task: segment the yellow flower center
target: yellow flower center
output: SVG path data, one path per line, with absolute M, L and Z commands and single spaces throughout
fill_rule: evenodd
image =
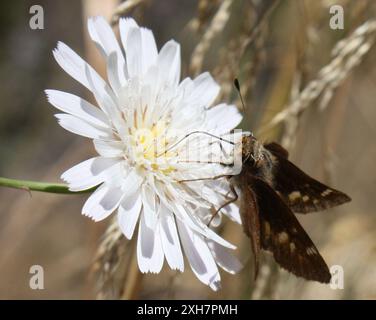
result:
M 168 137 L 166 137 L 166 122 L 162 120 L 153 125 L 151 129 L 145 128 L 137 129 L 132 135 L 132 143 L 134 154 L 134 159 L 138 165 L 146 169 L 154 171 L 159 171 L 164 174 L 168 174 L 175 170 L 168 162 L 171 157 L 175 156 L 175 153 L 167 150 L 168 141 Z

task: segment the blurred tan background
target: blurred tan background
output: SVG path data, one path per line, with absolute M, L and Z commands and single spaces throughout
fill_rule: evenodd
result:
M 131 244 L 119 239 L 112 256 L 97 260 L 97 264 L 104 261 L 115 266 L 110 279 L 100 280 L 100 275 L 90 272 L 103 233 L 109 220 L 96 224 L 80 214 L 86 195 L 55 195 L 0 188 L 0 299 L 38 299 L 147 298 L 274 299 L 376 299 L 376 215 L 374 207 L 376 180 L 376 105 L 376 51 L 373 45 L 375 33 L 376 1 L 283 0 L 279 1 L 268 0 L 180 1 L 167 0 L 127 1 L 135 5 L 125 12 L 119 1 L 73 0 L 38 1 L 45 11 L 45 30 L 31 30 L 29 26 L 29 9 L 34 1 L 0 2 L 0 102 L 0 176 L 43 181 L 59 181 L 60 174 L 69 167 L 95 154 L 89 140 L 70 134 L 58 126 L 53 115 L 55 111 L 46 101 L 43 90 L 49 88 L 59 89 L 90 98 L 85 90 L 59 68 L 51 53 L 58 40 L 66 43 L 103 73 L 104 67 L 94 47 L 87 39 L 86 22 L 88 16 L 100 14 L 115 22 L 114 12 L 135 17 L 137 21 L 153 30 L 159 47 L 172 37 L 182 44 L 183 75 L 192 75 L 208 69 L 222 85 L 222 100 L 240 104 L 231 84 L 235 76 L 240 79 L 247 108 L 242 128 L 254 131 L 260 139 L 281 141 L 290 150 L 293 161 L 309 174 L 349 194 L 354 199 L 351 203 L 332 210 L 298 217 L 329 265 L 341 265 L 344 269 L 344 290 L 333 290 L 328 286 L 305 281 L 280 270 L 266 254 L 259 279 L 253 282 L 248 241 L 242 234 L 240 226 L 227 221 L 220 231 L 225 237 L 239 246 L 238 256 L 246 265 L 241 273 L 234 276 L 223 273 L 223 289 L 215 293 L 196 280 L 187 266 L 185 274 L 175 274 L 165 266 L 160 275 L 140 275 L 135 272 Z M 342 4 L 345 15 L 345 27 L 342 31 L 329 29 L 329 9 L 332 4 Z M 45 290 L 31 290 L 29 286 L 29 268 L 35 264 L 43 266 L 45 273 Z M 270 120 L 287 107 L 292 111 L 275 122 Z M 342 38 L 346 40 L 333 55 L 332 50 Z M 367 21 L 361 35 L 352 33 Z M 99 268 L 106 278 L 106 267 L 102 264 Z M 319 71 L 327 65 L 332 65 L 328 72 Z

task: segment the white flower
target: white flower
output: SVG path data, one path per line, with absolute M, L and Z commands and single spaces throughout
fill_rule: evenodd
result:
M 128 239 L 132 238 L 138 220 L 137 258 L 141 272 L 160 272 L 165 258 L 170 268 L 184 271 L 183 249 L 193 271 L 200 280 L 215 290 L 219 287 L 220 279 L 217 264 L 229 272 L 236 272 L 241 265 L 227 250 L 236 248 L 207 227 L 208 217 L 212 216 L 211 205 L 220 206 L 228 190 L 214 181 L 182 182 L 182 180 L 218 175 L 231 169 L 217 164 L 192 162 L 187 161 L 187 155 L 208 153 L 210 136 L 197 134 L 184 138 L 188 134 L 195 131 L 204 131 L 222 136 L 237 126 L 242 119 L 235 106 L 222 104 L 209 108 L 219 93 L 219 87 L 209 73 L 204 73 L 194 79 L 187 78 L 180 82 L 181 61 L 179 44 L 172 40 L 166 43 L 158 53 L 152 31 L 138 26 L 133 19 L 120 19 L 120 34 L 125 56 L 111 28 L 103 18 L 98 17 L 88 20 L 89 34 L 106 60 L 108 84 L 99 76 L 97 72 L 65 44 L 59 42 L 53 53 L 59 65 L 72 77 L 92 92 L 98 104 L 98 108 L 81 98 L 62 91 L 46 90 L 49 102 L 64 113 L 56 115 L 60 125 L 67 130 L 79 135 L 93 139 L 94 146 L 99 155 L 83 162 L 66 171 L 62 176 L 72 191 L 80 191 L 99 186 L 88 199 L 81 212 L 96 221 L 104 219 L 117 210 L 119 227 Z M 222 211 L 235 221 L 240 222 L 239 213 L 234 205 Z

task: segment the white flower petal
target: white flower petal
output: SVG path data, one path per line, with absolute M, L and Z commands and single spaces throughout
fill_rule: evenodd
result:
M 86 137 L 93 139 L 105 139 L 110 140 L 113 138 L 112 133 L 110 130 L 99 127 L 89 123 L 81 119 L 76 117 L 69 114 L 55 114 L 55 116 L 58 120 L 59 124 L 65 129 L 73 133 Z
M 115 93 L 118 95 L 120 94 L 122 89 L 125 84 L 120 79 L 118 73 L 119 69 L 119 65 L 118 61 L 117 54 L 116 52 L 112 52 L 106 59 L 107 63 L 107 77 L 110 84 Z
M 172 204 L 175 208 L 174 212 L 179 220 L 186 224 L 191 229 L 195 231 L 210 240 L 217 242 L 217 243 L 230 249 L 236 249 L 236 246 L 235 246 L 224 239 L 206 225 L 194 215 L 194 209 L 193 212 L 189 213 L 187 211 L 188 208 L 184 208 L 181 204 Z
M 82 214 L 87 216 L 91 218 L 95 221 L 100 221 L 104 219 L 110 215 L 119 205 L 124 195 L 120 187 L 114 187 L 107 185 L 109 184 L 104 183 L 87 199 L 82 210 Z
M 119 22 L 119 26 L 121 41 L 124 49 L 125 51 L 126 46 L 127 41 L 128 43 L 128 38 L 130 30 L 134 28 L 138 28 L 138 25 L 133 18 L 120 18 Z
M 208 121 L 207 124 L 207 128 L 216 135 L 220 135 L 228 132 L 238 126 L 242 119 L 242 116 L 235 105 L 228 105 L 223 103 L 211 108 L 207 112 L 207 117 Z
M 154 36 L 151 30 L 144 28 L 140 28 L 134 20 L 129 18 L 127 19 L 120 19 L 119 25 L 122 43 L 126 53 L 127 64 L 130 76 L 137 76 L 139 77 L 146 73 L 150 66 L 154 65 L 157 59 L 158 53 Z
M 184 224 L 179 221 L 178 224 L 179 233 L 180 235 L 182 244 L 186 255 L 193 271 L 200 281 L 207 285 L 211 288 L 216 291 L 220 288 L 220 277 L 218 269 L 213 257 L 206 243 L 201 236 L 196 233 L 190 229 Z
M 120 228 L 125 236 L 130 240 L 133 236 L 136 225 L 141 211 L 142 205 L 141 197 L 139 193 L 135 193 L 130 196 L 126 196 L 122 201 L 119 207 L 118 214 L 118 221 Z
M 119 22 L 119 26 L 120 34 L 122 45 L 125 52 L 126 44 L 127 42 L 128 44 L 128 38 L 130 29 L 134 28 L 138 28 L 138 26 L 134 19 L 130 18 L 120 18 Z M 128 67 L 127 64 L 128 58 L 126 55 L 126 60 L 125 67 L 126 73 L 128 76 L 129 77 Z
M 127 39 L 124 45 L 126 55 L 128 72 L 130 77 L 140 77 L 142 74 L 142 55 L 143 57 L 142 48 L 142 40 L 140 28 L 131 28 L 128 33 Z
M 151 94 L 153 96 L 152 94 L 156 94 L 158 87 L 158 75 L 160 71 L 158 67 L 154 65 L 155 66 L 150 66 L 146 73 L 145 72 L 144 80 L 145 86 L 147 86 L 152 90 Z
M 227 272 L 231 273 L 232 274 L 238 273 L 243 267 L 242 263 L 232 254 L 230 253 L 228 249 L 214 242 L 210 241 L 208 241 L 208 245 L 211 250 L 215 260 L 218 265 Z
M 89 65 L 79 56 L 70 48 L 62 42 L 58 42 L 57 47 L 53 52 L 55 58 L 58 63 L 68 74 L 87 88 L 91 91 L 91 87 L 88 80 L 86 76 L 86 69 L 89 69 L 92 76 L 97 82 L 102 84 L 102 86 L 105 86 L 105 82 L 91 66 Z
M 174 40 L 170 40 L 163 46 L 159 53 L 157 61 L 158 66 L 161 71 L 160 76 L 161 81 L 164 83 L 174 87 L 177 86 L 180 79 L 181 65 L 180 49 L 180 45 L 176 42 Z
M 99 155 L 103 156 L 104 157 L 120 157 L 123 155 L 124 151 L 124 146 L 122 141 L 114 141 L 108 140 L 110 141 L 102 140 L 93 140 L 94 146 Z
M 45 90 L 47 97 L 49 102 L 58 109 L 64 112 L 68 113 L 77 117 L 91 124 L 105 128 L 110 130 L 110 125 L 106 116 L 101 110 L 85 100 L 79 97 L 72 94 L 61 91 L 55 90 Z
M 115 99 L 113 91 L 111 89 L 107 84 L 89 64 L 88 64 L 71 49 L 63 43 L 59 42 L 56 49 L 53 52 L 55 58 L 61 67 L 70 75 L 90 90 L 92 91 L 100 107 L 106 114 L 116 127 L 119 130 L 121 130 L 120 122 L 121 117 L 114 100 Z
M 208 72 L 206 72 L 201 74 L 193 80 L 192 84 L 187 79 L 185 85 L 183 85 L 181 89 L 185 91 L 185 98 L 186 104 L 201 107 L 209 107 L 214 101 L 218 95 L 220 88 L 219 86 Z
M 231 220 L 239 224 L 242 224 L 239 210 L 239 206 L 233 203 L 222 209 L 222 210 Z
M 127 76 L 124 71 L 125 69 L 125 60 L 122 52 L 118 42 L 110 26 L 104 18 L 99 16 L 99 17 L 90 18 L 88 21 L 88 28 L 90 36 L 97 45 L 103 55 L 108 60 L 111 54 L 115 59 L 116 70 L 114 70 L 120 85 L 121 86 L 125 85 Z
M 184 97 L 188 97 L 191 93 L 193 89 L 193 80 L 189 77 L 185 77 L 180 83 L 178 87 L 178 90 L 182 93 Z
M 69 184 L 69 189 L 72 191 L 80 191 L 84 190 L 89 189 L 105 181 L 107 177 L 117 173 L 120 168 L 120 163 L 119 159 L 111 158 L 95 157 L 82 162 L 78 164 L 66 171 L 62 174 L 61 178 Z
M 140 187 L 143 182 L 143 177 L 139 175 L 136 169 L 131 169 L 126 177 L 127 178 L 123 178 L 122 185 L 123 191 L 129 195 L 132 195 L 139 190 Z
M 223 179 L 221 180 L 205 181 L 205 185 L 201 187 L 202 192 L 200 196 L 210 202 L 216 208 L 220 207 L 227 201 L 228 195 L 230 188 L 229 183 Z M 232 220 L 240 224 L 241 224 L 241 220 L 239 211 L 239 207 L 236 203 L 232 203 L 222 208 L 221 212 L 228 216 Z M 241 193 L 237 190 L 237 194 Z M 199 189 L 199 186 L 194 187 Z M 192 183 L 198 183 L 197 181 Z M 206 213 L 210 215 L 210 212 Z
M 124 135 L 124 125 L 121 114 L 117 104 L 117 100 L 114 96 L 113 92 L 107 84 L 99 80 L 88 66 L 86 66 L 84 71 L 88 80 L 89 87 L 98 103 L 101 109 L 105 112 L 108 117 L 110 121 L 116 128 L 119 134 Z
M 175 219 L 173 214 L 161 203 L 160 216 L 160 224 L 161 222 L 160 235 L 161 237 L 163 250 L 165 254 L 166 259 L 171 269 L 176 270 L 184 271 L 184 261 L 180 244 L 179 236 L 178 236 Z
M 144 28 L 139 28 L 141 29 L 142 47 L 142 60 L 143 74 L 145 74 L 149 68 L 151 66 L 155 64 L 158 56 L 158 53 L 156 44 L 154 36 L 151 30 Z
M 157 210 L 156 195 L 149 185 L 145 184 L 142 187 L 142 189 L 141 194 L 142 192 L 143 209 L 145 220 L 146 225 L 150 228 L 153 229 L 155 228 L 157 221 Z
M 145 220 L 144 213 L 141 216 L 139 227 L 137 245 L 137 255 L 139 268 L 142 273 L 150 272 L 155 273 L 159 273 L 162 268 L 164 260 L 164 255 L 160 237 L 159 234 L 159 229 L 160 227 L 158 222 L 156 229 L 151 229 L 146 225 Z

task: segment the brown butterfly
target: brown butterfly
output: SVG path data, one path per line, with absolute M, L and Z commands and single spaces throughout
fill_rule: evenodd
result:
M 350 197 L 343 193 L 319 182 L 306 174 L 288 160 L 288 152 L 283 147 L 276 143 L 261 144 L 253 135 L 243 136 L 241 141 L 242 147 L 242 165 L 240 174 L 233 176 L 225 176 L 230 182 L 231 190 L 234 196 L 220 207 L 213 216 L 226 206 L 239 199 L 235 189 L 240 189 L 240 211 L 243 228 L 246 235 L 250 238 L 254 259 L 256 277 L 258 273 L 261 249 L 271 252 L 275 260 L 281 267 L 298 276 L 310 280 L 326 283 L 330 282 L 331 276 L 327 265 L 310 238 L 293 213 L 307 213 L 327 209 L 351 201 Z M 235 79 L 234 84 L 239 94 L 244 109 L 244 104 L 238 80 Z M 219 137 L 220 141 L 227 141 Z
M 262 144 L 252 135 L 242 136 L 241 145 L 242 166 L 239 175 L 221 175 L 213 177 L 185 180 L 179 182 L 190 182 L 200 180 L 209 180 L 227 178 L 230 183 L 230 188 L 233 195 L 215 211 L 209 225 L 218 212 L 228 205 L 239 199 L 236 189 L 240 189 L 240 213 L 244 232 L 250 238 L 254 259 L 256 278 L 259 267 L 261 249 L 271 252 L 275 260 L 281 267 L 298 276 L 310 280 L 326 283 L 330 282 L 331 276 L 327 265 L 310 238 L 293 213 L 307 213 L 327 209 L 351 201 L 349 196 L 318 181 L 309 176 L 288 160 L 288 152 L 276 142 Z M 211 136 L 223 142 L 234 143 L 206 132 L 198 131 L 189 134 L 203 134 Z M 178 142 L 184 140 L 188 135 Z M 230 164 L 221 163 L 226 166 Z
M 242 136 L 242 165 L 240 174 L 233 176 L 222 175 L 214 177 L 185 180 L 179 182 L 190 182 L 200 180 L 210 180 L 222 178 L 227 178 L 230 182 L 230 187 L 234 196 L 218 208 L 213 215 L 212 219 L 221 209 L 238 200 L 236 189 L 240 189 L 240 211 L 243 228 L 246 235 L 250 238 L 254 259 L 256 277 L 258 273 L 261 249 L 271 252 L 275 260 L 281 267 L 298 276 L 310 280 L 326 283 L 330 282 L 331 276 L 327 265 L 310 238 L 293 213 L 307 213 L 327 209 L 351 201 L 349 196 L 318 181 L 309 176 L 288 160 L 288 152 L 276 142 L 262 144 L 252 135 Z M 206 132 L 196 131 L 188 134 L 171 147 L 174 147 L 189 136 L 195 134 L 205 134 L 226 143 L 234 143 Z M 239 83 L 236 78 L 234 83 L 239 93 L 244 109 L 244 104 L 240 91 Z
M 240 213 L 245 234 L 250 238 L 254 259 L 256 276 L 258 271 L 261 249 L 272 252 L 275 260 L 281 267 L 298 276 L 310 280 L 326 283 L 330 281 L 331 275 L 327 265 L 310 238 L 298 221 L 293 212 L 300 213 L 307 213 L 333 207 L 352 200 L 346 194 L 325 185 L 307 175 L 288 160 L 288 153 L 283 147 L 276 143 L 262 144 L 252 136 L 244 136 L 242 140 L 242 158 L 243 166 L 240 174 L 232 177 L 230 181 L 241 190 Z M 225 204 L 236 201 L 238 197 L 234 188 L 232 188 L 235 197 Z

